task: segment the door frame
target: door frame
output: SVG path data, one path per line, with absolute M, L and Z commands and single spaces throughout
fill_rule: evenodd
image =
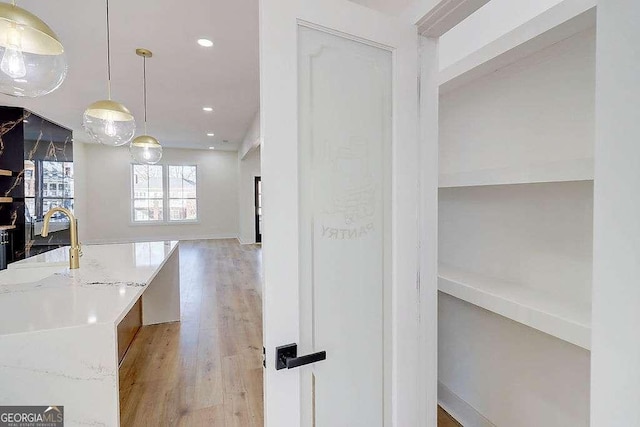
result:
M 418 154 L 420 165 L 419 192 L 419 282 L 419 347 L 420 363 L 418 371 L 420 404 L 418 417 L 420 426 L 437 427 L 438 387 L 438 207 L 439 169 L 439 38 L 491 0 L 417 0 L 401 15 L 416 25 L 419 36 L 419 134 L 420 141 Z
M 262 207 L 259 204 L 259 184 L 261 181 L 261 176 L 254 176 L 254 210 L 255 232 L 255 243 L 262 243 L 262 236 L 260 224 L 260 218 L 261 214 L 258 213 L 258 209 Z
M 392 426 L 437 426 L 437 327 L 438 105 L 438 38 L 490 0 L 418 0 L 399 17 L 391 17 L 356 4 L 348 4 L 341 0 L 260 0 L 261 119 L 263 195 L 264 212 L 298 211 L 297 180 L 297 126 L 281 127 L 278 123 L 290 123 L 297 115 L 297 82 L 285 79 L 291 69 L 296 69 L 296 24 L 301 21 L 313 22 L 322 27 L 322 23 L 304 16 L 321 17 L 333 25 L 325 25 L 345 34 L 359 34 L 360 39 L 376 39 L 367 37 L 368 28 L 349 13 L 331 14 L 327 10 L 344 8 L 379 21 L 381 27 L 390 19 L 412 26 L 416 43 L 413 52 L 393 50 L 394 81 L 393 102 L 394 112 L 404 101 L 415 107 L 415 127 L 410 121 L 402 123 L 393 115 L 392 203 L 393 335 L 392 340 Z M 265 255 L 264 270 L 263 315 L 266 369 L 264 374 L 265 388 L 265 427 L 288 427 L 300 424 L 300 407 L 291 409 L 291 396 L 286 393 L 269 394 L 268 383 L 275 380 L 287 390 L 296 390 L 300 382 L 298 371 L 275 372 L 275 346 L 298 341 L 300 329 L 297 303 L 287 305 L 286 301 L 297 301 L 299 296 L 296 288 L 282 300 L 281 286 L 291 280 L 292 266 L 283 259 L 270 259 L 270 253 L 289 248 L 298 260 L 297 219 L 290 222 L 268 214 L 263 216 L 264 232 L 268 236 L 262 247 Z M 414 70 L 398 69 L 398 55 L 417 55 Z M 292 322 L 269 318 L 269 308 L 281 303 L 280 309 Z M 414 72 L 419 73 L 416 85 L 402 81 L 401 76 L 410 76 Z M 398 150 L 398 141 L 406 142 L 404 153 Z M 271 146 L 271 141 L 280 141 L 280 147 Z M 386 46 L 395 46 L 391 38 Z M 283 164 L 296 165 L 282 169 Z M 273 185 L 279 191 L 269 192 Z M 293 277 L 298 277 L 297 265 Z

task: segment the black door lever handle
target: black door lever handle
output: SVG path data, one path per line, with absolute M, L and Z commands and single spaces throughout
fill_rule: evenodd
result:
M 320 361 L 326 360 L 326 352 L 324 351 L 298 357 L 297 354 L 297 344 L 288 344 L 290 345 L 281 346 L 276 348 L 276 370 L 290 369 L 313 363 Z

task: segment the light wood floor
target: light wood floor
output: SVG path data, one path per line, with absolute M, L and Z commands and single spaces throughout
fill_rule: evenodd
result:
M 461 427 L 461 424 L 457 422 L 454 418 L 441 408 L 439 406 L 438 411 L 438 427 Z
M 242 427 L 263 426 L 262 335 L 262 308 L 259 290 L 261 285 L 261 249 L 254 245 L 239 245 L 236 240 L 205 240 L 180 243 L 181 296 L 182 322 L 142 327 L 124 360 L 120 370 L 121 427 L 171 426 L 208 427 Z M 438 427 L 460 427 L 458 423 L 440 409 L 438 416 Z
M 246 427 L 263 425 L 262 354 L 262 328 L 260 286 L 260 249 L 256 246 L 241 246 L 234 240 L 180 242 L 181 297 L 182 322 L 143 327 L 136 337 L 121 367 L 120 376 L 121 426 L 125 427 L 152 426 L 185 426 Z

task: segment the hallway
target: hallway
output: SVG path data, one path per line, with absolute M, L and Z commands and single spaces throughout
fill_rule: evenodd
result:
M 255 245 L 241 245 L 235 240 L 220 240 L 185 241 L 180 243 L 181 281 L 181 322 L 141 328 L 120 368 L 121 425 L 125 427 L 152 426 L 190 426 L 243 427 L 263 425 L 262 355 L 261 280 L 261 249 Z
M 263 427 L 261 262 L 261 247 L 256 245 L 241 245 L 235 240 L 216 240 L 186 241 L 180 242 L 181 284 L 181 322 L 142 327 L 133 342 L 120 368 L 121 426 L 126 427 L 158 426 L 219 427 Z M 455 427 L 460 425 L 439 408 L 438 427 Z

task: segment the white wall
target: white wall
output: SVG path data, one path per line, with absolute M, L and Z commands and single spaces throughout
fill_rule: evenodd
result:
M 243 159 L 248 153 L 256 147 L 260 145 L 261 138 L 260 131 L 260 111 L 258 110 L 255 115 L 249 127 L 246 132 L 242 142 L 238 150 L 239 155 L 239 159 Z
M 260 170 L 260 147 L 252 149 L 242 160 L 238 152 L 239 176 L 239 241 L 243 244 L 255 243 L 255 197 L 254 178 L 261 175 Z
M 186 165 L 198 165 L 198 210 L 199 220 L 197 224 L 163 225 L 133 225 L 131 221 L 131 164 L 128 147 L 111 148 L 94 144 L 85 144 L 84 149 L 86 184 L 86 212 L 80 220 L 86 224 L 80 237 L 84 243 L 144 240 L 181 239 L 234 238 L 238 235 L 238 166 L 237 153 L 221 151 L 176 149 L 165 148 L 161 164 Z M 80 163 L 77 168 L 84 169 Z
M 594 246 L 592 396 L 592 425 L 596 427 L 605 426 L 640 426 L 640 341 L 638 330 L 640 323 L 640 195 L 638 188 L 640 181 L 640 55 L 640 2 L 636 0 L 598 0 L 597 90 L 595 215 L 594 222 Z

